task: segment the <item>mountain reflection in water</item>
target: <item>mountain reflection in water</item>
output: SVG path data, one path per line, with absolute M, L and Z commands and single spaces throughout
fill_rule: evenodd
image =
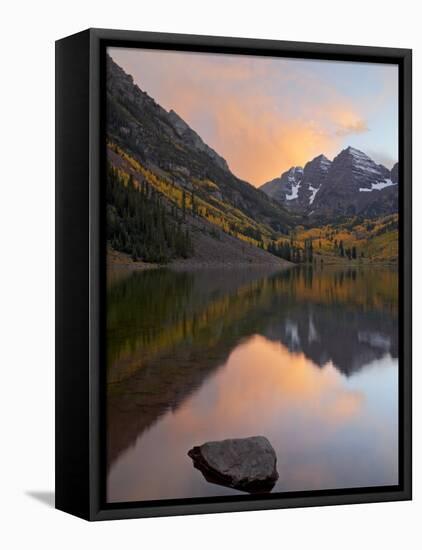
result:
M 277 452 L 280 477 L 272 492 L 397 484 L 397 436 L 397 272 L 379 268 L 332 269 L 296 268 L 276 273 L 254 270 L 225 270 L 118 272 L 109 274 L 107 333 L 108 350 L 107 399 L 108 500 L 113 502 L 239 494 L 236 490 L 209 484 L 193 466 L 186 454 L 191 447 L 209 440 L 256 435 L 267 435 Z

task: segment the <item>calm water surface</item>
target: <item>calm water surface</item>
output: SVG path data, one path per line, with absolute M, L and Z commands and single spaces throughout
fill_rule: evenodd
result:
M 260 270 L 202 270 L 187 272 L 160 270 L 141 272 L 111 271 L 108 280 L 108 365 L 107 379 L 108 469 L 107 490 L 109 502 L 180 498 L 242 494 L 238 491 L 207 482 L 186 454 L 189 449 L 206 441 L 257 435 L 266 435 L 276 451 L 280 477 L 272 492 L 392 485 L 398 483 L 398 370 L 397 347 L 397 273 L 393 270 L 361 267 L 348 269 L 295 268 L 277 273 Z

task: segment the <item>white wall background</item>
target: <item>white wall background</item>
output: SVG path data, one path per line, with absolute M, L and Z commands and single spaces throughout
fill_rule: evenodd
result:
M 421 218 L 415 208 L 414 308 L 415 312 L 414 403 L 414 502 L 408 502 L 126 521 L 90 524 L 59 512 L 30 495 L 35 492 L 45 500 L 54 487 L 54 71 L 54 40 L 89 27 L 115 28 L 414 48 L 414 204 L 422 205 L 420 169 L 422 89 L 420 66 L 422 47 L 418 4 L 413 0 L 389 1 L 354 0 L 349 2 L 334 0 L 257 1 L 199 0 L 102 0 L 59 2 L 15 0 L 2 5 L 0 41 L 0 128 L 1 152 L 0 237 L 1 241 L 0 298 L 1 369 L 0 402 L 0 546 L 5 549 L 24 548 L 159 548 L 286 548 L 360 549 L 373 548 L 416 548 L 422 538 L 419 525 L 422 511 L 421 434 L 421 356 L 418 344 L 421 301 L 419 244 L 422 238 Z

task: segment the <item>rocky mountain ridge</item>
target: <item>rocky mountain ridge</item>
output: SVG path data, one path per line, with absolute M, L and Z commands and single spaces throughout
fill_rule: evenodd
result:
M 281 176 L 262 185 L 260 189 L 292 210 L 308 216 L 345 216 L 361 215 L 372 217 L 398 212 L 398 163 L 390 170 L 381 164 L 375 163 L 370 157 L 361 151 L 350 146 L 343 150 L 331 161 L 323 155 L 319 155 L 306 164 L 304 168 L 294 166 L 285 172 Z

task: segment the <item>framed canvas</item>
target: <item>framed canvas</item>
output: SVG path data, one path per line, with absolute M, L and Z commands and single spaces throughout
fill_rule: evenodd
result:
M 91 29 L 56 42 L 56 508 L 87 519 L 96 520 L 400 500 L 411 499 L 411 50 Z

